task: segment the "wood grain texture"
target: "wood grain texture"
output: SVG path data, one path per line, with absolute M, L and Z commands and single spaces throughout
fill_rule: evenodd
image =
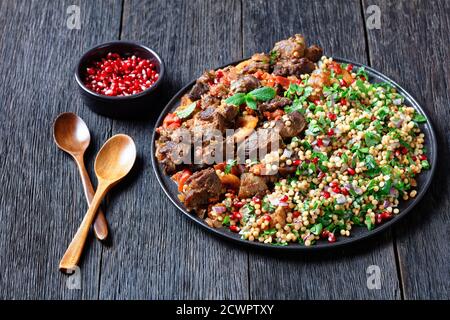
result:
M 394 79 L 414 96 L 431 117 L 438 140 L 439 154 L 438 165 L 432 185 L 426 196 L 407 220 L 396 228 L 395 232 L 405 299 L 450 299 L 450 293 L 450 232 L 449 225 L 450 219 L 449 162 L 450 96 L 449 91 L 450 81 L 449 77 L 450 41 L 449 35 L 450 27 L 450 2 L 445 0 L 437 1 L 378 1 L 364 1 L 365 6 L 372 4 L 379 6 L 381 14 L 381 29 L 368 30 L 370 55 L 374 67 Z
M 363 243 L 353 248 L 301 256 L 289 256 L 258 254 L 250 254 L 250 294 L 253 299 L 400 299 L 400 293 L 395 261 L 395 256 L 390 234 L 386 234 L 371 241 Z M 304 34 L 309 44 L 317 43 L 323 47 L 326 55 L 343 57 L 367 64 L 363 23 L 359 1 L 337 1 L 333 2 L 309 1 L 276 1 L 257 0 L 259 1 L 243 1 L 243 15 L 244 55 L 248 56 L 255 52 L 269 51 L 275 42 L 297 33 Z M 366 269 L 371 265 L 380 266 L 382 286 L 380 290 L 368 290 L 367 279 Z
M 92 139 L 90 151 L 86 158 L 86 165 L 93 167 L 92 154 L 105 139 L 111 126 L 111 121 L 96 116 L 83 106 L 78 95 L 73 73 L 75 63 L 82 52 L 96 43 L 116 38 L 118 34 L 121 6 L 120 1 L 86 1 L 80 3 L 81 30 L 69 30 L 66 26 L 67 8 L 73 1 L 24 1 L 0 1 L 0 98 L 0 148 L 1 160 L 0 183 L 1 187 L 0 200 L 0 299 L 55 299 L 59 298 L 74 299 L 95 299 L 98 295 L 98 282 L 100 269 L 101 245 L 91 237 L 81 267 L 81 290 L 69 290 L 66 286 L 67 277 L 58 272 L 58 263 L 77 228 L 87 207 L 76 166 L 72 159 L 57 148 L 52 139 L 52 124 L 57 115 L 64 111 L 73 111 L 80 115 L 91 129 Z
M 134 175 L 115 193 L 111 192 L 111 204 L 108 209 L 113 245 L 103 253 L 100 299 L 130 299 L 244 299 L 248 297 L 248 266 L 247 253 L 219 240 L 192 223 L 170 203 L 160 187 L 152 170 L 150 155 L 153 124 L 160 111 L 171 96 L 186 83 L 201 74 L 205 70 L 241 57 L 240 16 L 240 3 L 236 1 L 129 1 L 125 2 L 122 32 L 122 39 L 135 40 L 147 45 L 160 53 L 166 63 L 167 71 L 166 87 L 162 99 L 148 106 L 154 110 L 149 119 L 137 123 L 114 121 L 113 133 L 124 132 L 135 139 L 139 158 Z

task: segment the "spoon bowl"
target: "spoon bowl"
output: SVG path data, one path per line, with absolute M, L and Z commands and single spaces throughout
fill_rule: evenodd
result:
M 114 182 L 123 178 L 131 170 L 136 158 L 136 148 L 133 140 L 129 136 L 122 134 L 118 134 L 108 140 L 101 149 L 96 157 L 95 166 L 95 171 L 98 178 L 104 180 L 111 182 Z
M 90 135 L 89 130 L 87 126 L 83 120 L 74 113 L 61 113 L 56 119 L 54 123 L 54 139 L 59 148 L 71 154 L 78 153 L 84 153 L 88 147 L 90 143 Z

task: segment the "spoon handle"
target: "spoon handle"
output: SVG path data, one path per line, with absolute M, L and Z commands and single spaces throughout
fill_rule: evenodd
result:
M 99 183 L 97 190 L 91 203 L 88 210 L 83 219 L 80 226 L 61 260 L 59 266 L 60 270 L 65 271 L 72 271 L 76 266 L 80 258 L 92 223 L 96 215 L 97 210 L 110 185 L 106 184 Z
M 93 187 L 89 176 L 85 167 L 84 162 L 83 156 L 82 155 L 75 158 L 79 171 L 81 178 L 84 192 L 89 206 L 92 201 L 95 193 L 95 192 Z M 104 214 L 101 208 L 99 207 L 96 218 L 94 224 L 94 232 L 96 236 L 99 240 L 104 240 L 108 235 L 108 228 L 106 219 Z

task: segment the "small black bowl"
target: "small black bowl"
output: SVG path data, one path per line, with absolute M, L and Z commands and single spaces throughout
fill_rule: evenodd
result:
M 158 54 L 146 46 L 137 43 L 126 41 L 113 41 L 96 46 L 87 51 L 80 59 L 75 70 L 75 78 L 78 84 L 82 98 L 86 105 L 93 111 L 99 114 L 115 118 L 135 118 L 150 112 L 151 105 L 151 101 L 157 98 L 165 72 L 164 63 Z M 141 58 L 148 59 L 155 64 L 159 77 L 157 81 L 149 88 L 137 94 L 126 96 L 108 96 L 99 94 L 92 91 L 84 85 L 83 80 L 85 76 L 86 68 L 92 65 L 92 63 L 106 57 L 109 52 L 117 53 L 123 57 L 133 56 L 134 55 Z

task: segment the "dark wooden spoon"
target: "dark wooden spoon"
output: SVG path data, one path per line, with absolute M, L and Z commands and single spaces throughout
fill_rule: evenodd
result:
M 54 123 L 54 140 L 58 147 L 72 156 L 78 167 L 88 205 L 91 203 L 95 193 L 84 163 L 84 154 L 90 143 L 90 135 L 89 130 L 84 121 L 74 113 L 61 113 L 56 119 Z M 96 237 L 100 240 L 104 240 L 108 235 L 108 228 L 105 216 L 101 209 L 99 209 L 94 225 L 94 230 Z

